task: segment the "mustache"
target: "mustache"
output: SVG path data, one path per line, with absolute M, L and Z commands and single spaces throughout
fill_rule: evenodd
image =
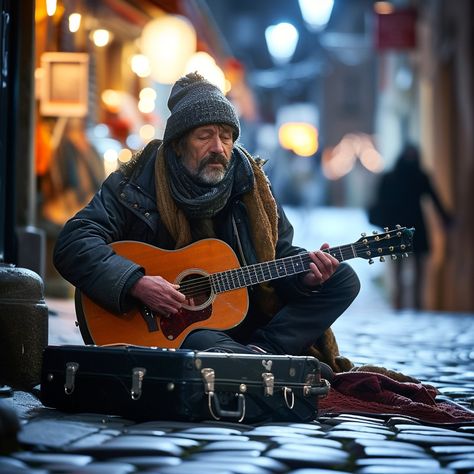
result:
M 223 169 L 227 169 L 228 165 L 228 161 L 224 155 L 217 153 L 211 153 L 202 159 L 202 160 L 199 165 L 198 169 L 198 173 L 199 173 L 204 170 L 205 167 L 209 164 L 220 164 L 225 168 Z

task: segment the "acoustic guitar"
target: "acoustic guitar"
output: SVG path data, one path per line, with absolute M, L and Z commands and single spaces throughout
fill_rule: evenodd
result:
M 237 256 L 227 243 L 210 237 L 178 250 L 164 250 L 145 243 L 130 241 L 121 241 L 110 244 L 116 253 L 142 266 L 148 275 L 160 275 L 169 281 L 180 285 L 180 290 L 186 297 L 186 302 L 177 314 L 167 317 L 152 311 L 144 305 L 138 305 L 126 314 L 115 314 L 107 311 L 83 294 L 76 292 L 76 308 L 79 327 L 85 343 L 98 345 L 121 344 L 152 346 L 167 348 L 178 348 L 189 333 L 199 328 L 226 330 L 234 327 L 243 321 L 248 309 L 248 298 L 247 287 L 308 271 L 311 262 L 308 252 L 271 261 L 240 267 Z M 377 256 L 383 261 L 385 255 L 390 255 L 393 259 L 406 256 L 412 251 L 412 240 L 414 229 L 398 227 L 368 236 L 364 234 L 354 243 L 330 248 L 325 250 L 341 262 L 358 257 L 365 259 L 372 263 Z

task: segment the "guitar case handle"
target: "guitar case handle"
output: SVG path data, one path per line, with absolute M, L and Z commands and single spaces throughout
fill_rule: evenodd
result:
M 220 420 L 221 417 L 228 418 L 237 418 L 237 422 L 242 422 L 245 417 L 246 412 L 245 397 L 243 394 L 235 394 L 237 398 L 238 405 L 236 410 L 226 410 L 221 408 L 219 400 L 217 395 L 214 392 L 210 391 L 208 393 L 208 405 L 209 411 L 212 417 L 216 420 Z

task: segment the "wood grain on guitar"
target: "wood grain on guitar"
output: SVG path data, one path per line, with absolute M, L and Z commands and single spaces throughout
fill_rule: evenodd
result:
M 267 262 L 241 267 L 233 250 L 225 242 L 215 239 L 204 239 L 181 249 L 172 251 L 161 249 L 148 244 L 132 241 L 123 241 L 110 244 L 116 253 L 142 266 L 148 275 L 160 275 L 169 281 L 180 285 L 180 290 L 186 297 L 186 302 L 178 313 L 169 318 L 155 313 L 142 304 L 125 314 L 113 314 L 99 306 L 84 294 L 80 294 L 81 310 L 77 312 L 79 326 L 85 341 L 99 345 L 116 344 L 126 344 L 172 348 L 178 348 L 191 331 L 201 328 L 226 330 L 236 326 L 243 321 L 248 309 L 248 295 L 246 287 L 308 271 L 310 260 L 308 252 Z M 342 262 L 354 258 L 365 258 L 372 264 L 374 258 L 389 255 L 393 258 L 406 255 L 412 251 L 412 240 L 414 229 L 398 227 L 368 236 L 364 234 L 353 243 L 324 250 Z

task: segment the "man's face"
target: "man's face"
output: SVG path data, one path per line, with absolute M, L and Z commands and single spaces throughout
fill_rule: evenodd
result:
M 193 130 L 186 136 L 183 149 L 177 150 L 183 164 L 189 172 L 199 180 L 207 184 L 217 184 L 223 179 L 231 157 L 233 145 L 233 129 L 229 125 L 207 125 L 198 127 Z

